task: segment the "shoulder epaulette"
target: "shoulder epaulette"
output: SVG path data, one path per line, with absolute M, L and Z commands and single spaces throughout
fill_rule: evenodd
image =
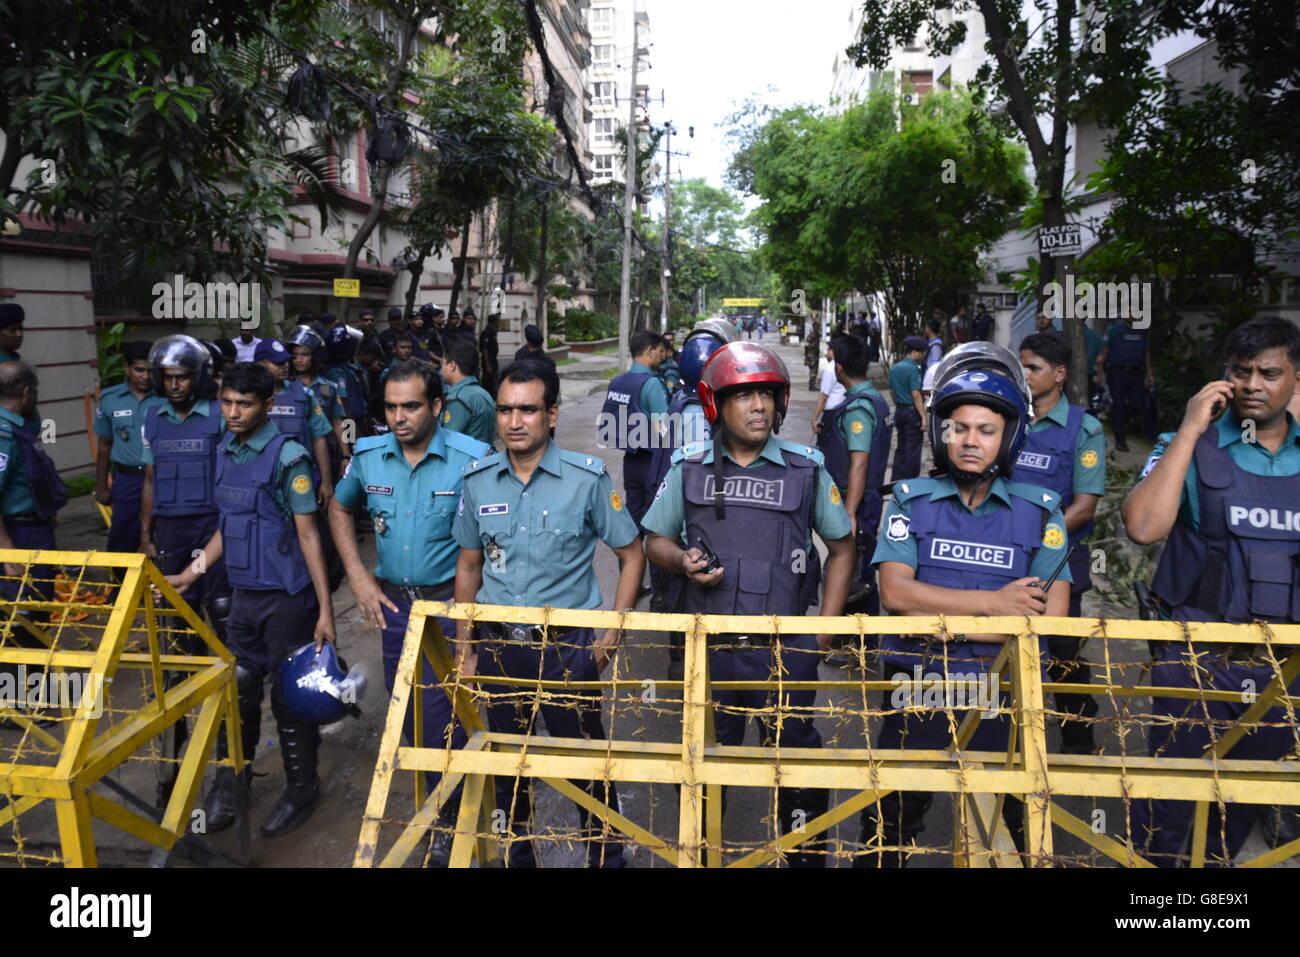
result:
M 448 429 L 445 433 L 445 441 L 448 446 L 471 457 L 478 457 L 486 455 L 492 452 L 492 448 L 479 440 L 461 433 Z
M 299 442 L 291 438 L 286 438 L 280 448 L 279 457 L 280 463 L 285 467 L 295 464 L 299 461 L 304 460 L 310 461 L 311 457 L 307 449 Z
M 387 444 L 388 435 L 366 437 L 357 440 L 354 446 L 354 454 L 361 454 L 365 452 L 380 448 Z
M 561 449 L 559 453 L 562 462 L 579 467 L 596 475 L 601 475 L 606 471 L 603 459 L 573 451 Z
M 466 478 L 474 474 L 500 464 L 502 453 L 498 452 L 493 452 L 480 459 L 471 462 L 462 470 L 462 476 Z
M 701 442 L 688 444 L 675 451 L 671 458 L 671 464 L 677 464 L 688 459 L 700 462 L 711 448 L 711 443 Z
M 1008 481 L 1006 485 L 1009 493 L 1017 497 L 1030 502 L 1049 512 L 1056 510 L 1060 504 L 1060 496 L 1056 493 L 1041 487 L 1013 481 Z
M 1089 435 L 1095 435 L 1100 434 L 1103 430 L 1103 426 L 1099 419 L 1089 413 L 1085 413 L 1082 422 L 1082 430 Z
M 933 494 L 936 484 L 936 479 L 919 477 L 895 481 L 892 485 L 892 494 L 895 501 L 899 502 L 914 499 L 924 495 Z
M 819 467 L 824 466 L 824 452 L 814 447 L 779 439 L 778 444 L 783 452 L 787 452 L 807 458 Z

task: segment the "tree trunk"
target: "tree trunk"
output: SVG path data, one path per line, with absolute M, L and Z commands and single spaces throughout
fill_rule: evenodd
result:
M 462 232 L 462 238 L 460 254 L 454 268 L 454 281 L 449 305 L 447 311 L 449 320 L 451 315 L 457 308 L 457 304 L 462 287 L 465 272 L 467 265 L 467 258 L 470 235 L 473 219 L 472 213 L 467 216 Z
M 431 251 L 430 247 L 426 246 L 420 248 L 414 267 L 410 270 L 411 276 L 406 293 L 405 314 L 409 317 L 414 314 L 415 302 L 418 292 L 419 282 L 422 275 L 425 262 L 427 257 Z
M 535 310 L 537 317 L 537 324 L 542 332 L 544 349 L 549 346 L 548 327 L 548 307 L 547 303 L 549 278 L 548 271 L 549 218 L 550 194 L 546 193 L 543 197 L 539 265 L 536 295 Z

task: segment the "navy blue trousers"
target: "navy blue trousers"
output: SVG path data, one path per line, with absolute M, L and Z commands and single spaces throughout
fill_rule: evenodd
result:
M 916 477 L 920 474 L 923 436 L 920 416 L 913 405 L 897 407 L 895 416 L 897 440 L 891 477 L 892 482 Z
M 1188 699 L 1153 698 L 1153 714 L 1184 720 L 1175 727 L 1165 724 L 1152 724 L 1148 734 L 1149 751 L 1152 756 L 1201 758 L 1211 745 L 1211 724 L 1217 738 L 1227 731 L 1251 706 L 1250 700 L 1200 702 Z M 1214 654 L 1201 654 L 1197 665 L 1187 648 L 1166 645 L 1153 667 L 1150 684 L 1159 686 L 1262 693 L 1274 679 L 1273 667 Z M 1156 866 L 1173 867 L 1187 864 L 1187 844 L 1193 826 L 1194 802 L 1153 799 L 1132 802 L 1132 831 L 1134 843 Z M 1228 866 L 1243 846 L 1262 810 L 1257 804 L 1226 805 L 1226 815 L 1221 819 L 1218 803 L 1209 804 L 1206 855 L 1207 866 Z M 1281 706 L 1270 709 L 1261 722 L 1279 726 L 1251 728 L 1227 754 L 1227 759 L 1273 761 L 1287 756 L 1296 745 L 1296 731 L 1288 726 L 1285 711 Z M 1289 694 L 1300 695 L 1300 678 L 1290 685 Z
M 140 514 L 144 476 L 115 471 L 112 481 L 111 494 L 112 516 L 106 550 L 112 552 L 124 552 L 133 553 L 139 551 L 141 534 Z
M 655 489 L 651 487 L 652 477 L 653 455 L 651 451 L 625 452 L 623 466 L 623 481 L 627 499 L 626 505 L 629 513 L 638 526 L 650 507 Z
M 313 587 L 309 586 L 293 596 L 278 590 L 261 591 L 233 588 L 231 612 L 227 628 L 227 647 L 236 658 L 237 664 L 258 677 L 270 676 L 271 680 L 278 681 L 281 668 L 289 654 L 313 640 L 318 613 L 318 605 Z
M 777 654 L 771 645 L 764 644 L 729 651 L 726 644 L 734 648 L 734 639 L 724 636 L 717 638 L 725 647 L 709 649 L 710 677 L 712 681 L 768 681 L 777 679 L 779 663 L 781 679 L 792 681 L 815 681 L 821 656 L 814 635 L 786 636 Z M 778 729 L 774 713 L 759 718 L 763 745 L 770 746 L 780 743 L 782 747 L 821 748 L 822 740 L 814 724 L 811 710 L 816 696 L 815 690 L 784 691 L 782 704 L 785 709 Z M 761 690 L 728 690 L 714 692 L 716 734 L 719 745 L 735 746 L 743 744 L 749 709 L 760 711 L 776 707 L 775 695 Z
M 479 643 L 477 672 L 481 675 L 552 680 L 599 681 L 592 644 L 595 639 L 591 629 L 576 629 L 545 645 L 491 640 Z M 549 735 L 559 738 L 605 739 L 599 692 L 579 693 L 543 703 L 535 710 L 532 693 L 502 686 L 485 686 L 495 697 L 487 709 L 490 729 L 497 733 L 532 734 L 537 710 L 544 720 Z M 511 827 L 515 834 L 526 833 L 532 810 L 532 789 L 528 778 L 499 776 L 495 779 L 497 808 L 511 814 Z M 597 838 L 600 823 L 579 807 L 580 822 L 587 842 L 588 866 L 609 868 L 625 866 L 622 843 Z M 617 791 L 612 781 L 575 782 L 602 803 L 618 809 Z M 532 854 L 528 842 L 511 844 L 510 862 L 517 866 Z
M 1132 416 L 1143 414 L 1146 403 L 1145 373 L 1142 367 L 1110 367 L 1107 371 L 1108 388 L 1112 396 L 1111 423 L 1116 442 L 1120 444 L 1127 444 L 1126 440 L 1128 424 Z

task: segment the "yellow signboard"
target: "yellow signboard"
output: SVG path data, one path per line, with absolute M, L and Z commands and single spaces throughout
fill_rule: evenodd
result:
M 334 296 L 342 298 L 360 298 L 360 279 L 333 279 L 333 290 Z
M 765 304 L 765 300 L 754 298 L 724 298 L 723 303 L 724 307 L 758 307 Z

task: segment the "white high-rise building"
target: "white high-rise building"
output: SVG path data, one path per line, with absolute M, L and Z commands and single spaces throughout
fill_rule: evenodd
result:
M 886 86 L 903 91 L 906 95 L 916 98 L 930 91 L 933 85 L 935 61 L 928 52 L 924 29 L 910 41 L 895 48 L 885 70 L 874 70 L 856 67 L 844 51 L 860 34 L 865 14 L 861 0 L 846 0 L 847 14 L 846 19 L 845 42 L 837 52 L 833 65 L 830 105 L 833 110 L 843 111 L 866 100 L 872 92 Z
M 589 77 L 593 117 L 589 131 L 589 141 L 593 157 L 593 182 L 625 181 L 620 133 L 628 123 L 634 43 L 643 51 L 647 50 L 651 39 L 648 14 L 644 11 L 642 0 L 593 0 L 587 13 L 591 44 L 592 61 Z M 648 94 L 650 65 L 648 56 L 642 55 L 638 68 L 637 95 L 643 98 Z M 642 125 L 648 124 L 648 105 L 637 111 Z

